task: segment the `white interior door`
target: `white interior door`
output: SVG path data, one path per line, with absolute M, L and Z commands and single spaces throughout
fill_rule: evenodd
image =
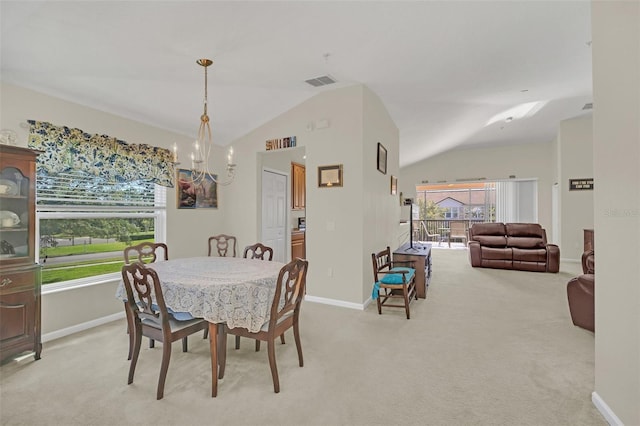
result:
M 273 248 L 274 254 L 273 260 L 286 263 L 287 254 L 286 245 L 287 235 L 286 231 L 287 211 L 287 195 L 288 191 L 287 176 L 279 173 L 263 170 L 262 173 L 262 243 Z

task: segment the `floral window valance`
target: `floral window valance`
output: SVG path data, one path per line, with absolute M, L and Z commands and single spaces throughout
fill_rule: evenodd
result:
M 124 141 L 106 135 L 88 134 L 79 129 L 52 125 L 51 123 L 29 120 L 30 130 L 28 146 L 44 152 L 38 157 L 37 169 L 51 175 L 77 170 L 96 176 L 99 176 L 110 182 L 145 181 L 168 187 L 174 187 L 175 168 L 171 150 L 143 144 L 129 144 Z

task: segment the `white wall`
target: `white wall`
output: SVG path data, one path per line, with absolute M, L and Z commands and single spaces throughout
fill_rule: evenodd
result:
M 640 425 L 640 119 L 640 2 L 592 1 L 592 29 L 594 108 L 593 116 L 594 170 L 595 185 L 594 198 L 594 216 L 596 267 L 595 308 L 595 384 L 594 401 L 605 414 L 613 414 L 624 425 Z
M 258 157 L 271 154 L 260 154 L 265 148 L 265 140 L 296 135 L 298 146 L 305 146 L 307 182 L 306 189 L 306 254 L 310 264 L 307 279 L 307 296 L 342 302 L 353 307 L 361 306 L 371 287 L 370 257 L 367 264 L 365 254 L 370 248 L 363 245 L 364 225 L 373 224 L 373 229 L 380 229 L 376 224 L 397 221 L 388 208 L 381 213 L 363 207 L 364 200 L 374 184 L 379 191 L 388 190 L 389 175 L 383 176 L 376 171 L 375 162 L 377 141 L 385 143 L 391 156 L 389 170 L 397 169 L 397 130 L 376 96 L 363 86 L 357 85 L 322 92 L 234 142 L 234 148 L 238 154 L 238 177 L 228 198 L 222 206 L 225 212 L 225 227 L 241 240 L 254 239 L 259 235 L 260 212 L 258 206 L 260 186 L 259 181 L 261 162 Z M 317 188 L 317 166 L 343 164 L 344 187 Z M 392 205 L 391 196 L 384 200 Z M 368 161 L 370 169 L 365 169 Z M 390 242 L 391 236 L 384 239 Z
M 364 113 L 363 142 L 361 152 L 362 162 L 362 185 L 359 200 L 361 207 L 361 227 L 363 246 L 361 253 L 362 259 L 362 300 L 366 300 L 371 296 L 373 280 L 373 270 L 371 258 L 371 253 L 378 252 L 389 246 L 393 250 L 399 246 L 397 239 L 398 226 L 400 219 L 399 195 L 391 195 L 391 176 L 399 177 L 399 131 L 379 98 L 370 90 L 364 89 Z M 378 141 L 387 149 L 387 174 L 382 174 L 377 168 L 377 155 Z
M 551 141 L 547 143 L 452 150 L 417 163 L 403 168 L 400 172 L 399 187 L 405 197 L 415 198 L 415 185 L 427 180 L 431 183 L 436 183 L 440 180 L 454 182 L 458 179 L 484 177 L 488 180 L 496 180 L 507 179 L 513 174 L 519 179 L 538 179 L 538 221 L 546 230 L 551 228 L 551 187 L 554 181 L 554 165 L 551 160 L 553 153 L 554 145 Z
M 579 190 L 569 191 L 569 179 L 588 178 L 593 178 L 593 139 L 592 116 L 588 115 L 560 122 L 557 140 L 558 181 L 559 187 L 561 231 L 559 241 L 562 259 L 579 261 L 583 252 L 583 229 L 593 229 L 593 208 L 594 190 Z

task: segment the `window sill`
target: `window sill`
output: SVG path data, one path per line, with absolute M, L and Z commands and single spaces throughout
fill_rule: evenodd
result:
M 121 274 L 117 272 L 114 273 L 91 277 L 51 284 L 43 285 L 41 289 L 41 294 L 43 295 L 56 293 L 97 285 L 101 285 L 107 283 L 118 282 L 121 278 Z

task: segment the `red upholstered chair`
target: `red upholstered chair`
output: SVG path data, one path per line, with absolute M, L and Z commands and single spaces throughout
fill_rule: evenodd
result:
M 567 285 L 567 294 L 570 313 L 574 325 L 595 332 L 595 313 L 594 304 L 595 300 L 594 296 L 595 290 L 595 260 L 594 251 L 590 250 L 583 253 L 582 260 L 583 274 L 570 280 Z

